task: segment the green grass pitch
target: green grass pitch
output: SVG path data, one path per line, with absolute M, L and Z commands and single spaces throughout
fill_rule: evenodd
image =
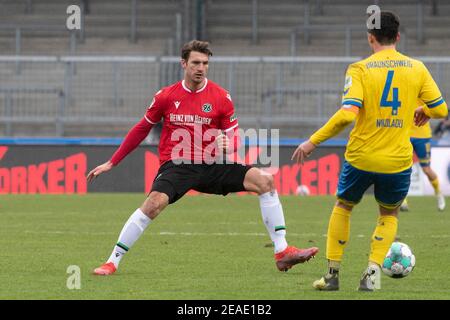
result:
M 318 246 L 321 250 L 315 260 L 298 265 L 284 274 L 275 268 L 272 247 L 261 218 L 257 196 L 187 196 L 165 210 L 151 225 L 122 261 L 119 271 L 111 277 L 94 276 L 90 273 L 108 257 L 122 227 L 129 216 L 141 203 L 145 196 L 140 194 L 91 194 L 87 195 L 0 195 L 0 230 L 2 246 L 0 252 L 0 299 L 246 299 L 450 299 L 450 212 L 437 213 L 434 197 L 413 197 L 409 198 L 410 212 L 401 213 L 398 236 L 404 242 L 410 245 L 417 258 L 416 269 L 405 279 L 392 279 L 382 276 L 382 290 L 374 293 L 361 293 L 356 291 L 360 276 L 367 263 L 370 237 L 376 224 L 377 206 L 372 196 L 366 196 L 353 212 L 351 223 L 351 238 L 346 250 L 340 276 L 341 288 L 340 292 L 316 292 L 312 287 L 312 282 L 323 274 L 326 268 L 325 247 L 328 220 L 335 197 L 282 197 L 287 226 L 287 238 L 290 244 L 302 247 Z M 81 289 L 69 290 L 66 285 L 68 277 L 67 268 L 71 265 L 79 266 L 81 273 Z

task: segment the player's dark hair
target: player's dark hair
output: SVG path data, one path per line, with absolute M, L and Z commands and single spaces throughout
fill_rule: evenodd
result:
M 372 34 L 381 45 L 390 45 L 396 43 L 397 36 L 399 29 L 400 24 L 398 16 L 392 12 L 386 11 L 380 11 L 380 29 L 375 28 L 371 29 L 368 29 L 368 33 Z
M 187 61 L 189 58 L 191 52 L 193 51 L 198 52 L 212 56 L 212 52 L 210 48 L 209 47 L 209 43 L 205 41 L 193 40 L 183 45 L 181 52 L 181 58 Z

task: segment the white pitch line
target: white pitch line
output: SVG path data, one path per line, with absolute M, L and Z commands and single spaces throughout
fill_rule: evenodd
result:
M 214 232 L 210 233 L 192 232 L 178 232 L 162 231 L 156 233 L 148 232 L 152 235 L 169 236 L 255 236 L 268 237 L 268 233 L 250 233 L 228 232 Z M 111 235 L 117 233 L 109 232 L 90 232 L 82 231 L 78 232 L 72 231 L 62 231 L 58 230 L 52 231 L 43 231 L 25 230 L 24 233 L 35 234 L 46 234 L 69 235 Z M 313 233 L 297 234 L 299 233 L 287 233 L 291 236 L 302 237 L 314 237 L 319 235 Z M 325 234 L 321 236 L 326 236 Z
M 217 225 L 236 225 L 236 223 L 230 222 L 218 222 L 214 224 Z M 259 222 L 242 222 L 244 223 L 239 223 L 239 225 L 256 225 L 261 223 Z M 203 225 L 203 223 L 199 222 L 188 222 L 183 225 L 195 225 L 195 226 L 199 225 Z
M 450 235 L 431 235 L 431 238 L 450 238 Z
M 159 232 L 158 235 L 162 235 L 163 236 L 168 235 L 172 235 L 193 236 L 269 236 L 265 233 L 238 233 L 234 232 L 224 233 L 211 233 L 183 232 Z
M 250 233 L 228 232 L 213 232 L 209 233 L 205 232 L 178 232 L 164 231 L 153 233 L 151 231 L 147 233 L 150 233 L 151 235 L 168 236 L 249 236 L 262 237 L 266 237 L 269 235 L 266 233 Z M 57 230 L 51 231 L 45 231 L 25 230 L 24 233 L 35 234 L 43 234 L 78 235 L 116 235 L 119 233 L 113 232 L 106 232 L 66 231 Z M 315 233 L 294 233 L 288 232 L 287 235 L 294 237 L 325 237 L 328 235 L 324 234 L 320 235 Z M 437 239 L 443 239 L 450 238 L 450 234 L 443 234 L 441 235 L 431 235 L 430 238 Z M 418 235 L 413 236 L 401 234 L 399 236 L 400 239 L 405 238 L 417 237 Z M 355 236 L 358 238 L 364 238 L 368 235 L 359 234 Z

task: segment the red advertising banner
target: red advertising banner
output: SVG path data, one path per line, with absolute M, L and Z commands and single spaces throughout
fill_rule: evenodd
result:
M 151 188 L 153 180 L 159 168 L 159 160 L 156 146 L 140 146 L 111 171 L 101 176 L 89 185 L 86 181 L 86 174 L 94 167 L 108 160 L 117 148 L 116 146 L 93 146 L 27 145 L 13 145 L 9 146 L 0 146 L 0 194 L 83 194 L 89 192 L 148 192 Z M 280 146 L 279 151 L 279 167 L 269 169 L 273 173 L 276 187 L 279 193 L 283 195 L 295 194 L 306 188 L 311 195 L 320 195 L 335 194 L 340 170 L 343 161 L 344 147 L 321 147 L 301 166 L 290 160 L 295 146 Z M 248 147 L 244 158 L 237 160 L 257 166 L 266 167 L 257 164 L 258 156 L 264 147 Z

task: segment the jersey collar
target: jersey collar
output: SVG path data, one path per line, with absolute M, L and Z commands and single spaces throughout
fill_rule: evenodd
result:
M 376 54 L 383 55 L 395 53 L 399 52 L 395 49 L 397 48 L 388 48 L 390 49 L 385 49 L 377 52 Z
M 206 87 L 208 83 L 208 79 L 206 77 L 205 79 L 205 83 L 203 87 L 195 91 L 195 93 L 199 93 L 203 91 Z M 186 86 L 185 81 L 186 80 L 182 80 L 182 85 L 183 89 L 190 93 L 194 92 Z

